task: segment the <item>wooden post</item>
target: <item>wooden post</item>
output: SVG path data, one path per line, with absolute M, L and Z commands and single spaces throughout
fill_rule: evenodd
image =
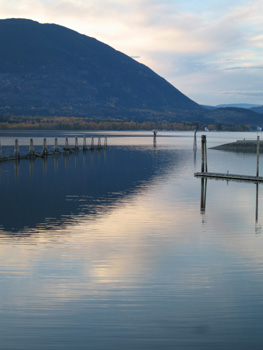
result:
M 98 144 L 97 148 L 100 149 L 101 149 L 101 139 L 102 138 L 98 137 Z
M 54 152 L 57 153 L 59 152 L 58 140 L 56 136 L 55 141 L 54 148 Z
M 86 137 L 83 137 L 83 151 L 87 151 L 87 148 Z
M 47 144 L 46 138 L 44 138 L 43 141 L 43 142 L 42 156 L 44 156 L 48 155 Z
M 65 140 L 65 146 L 64 150 L 67 151 L 69 151 L 69 146 L 68 137 L 66 137 Z
M 34 147 L 33 140 L 31 137 L 30 141 L 29 150 L 29 156 L 34 156 Z
M 206 135 L 202 135 L 201 138 L 201 172 L 207 172 L 207 152 L 206 139 Z
M 205 172 L 209 171 L 208 170 L 207 163 L 207 148 L 206 135 L 205 137 L 205 148 L 204 146 L 205 154 Z
M 104 142 L 104 148 L 107 148 L 107 137 L 105 135 Z
M 14 155 L 17 159 L 18 158 L 20 157 L 19 146 L 18 139 L 15 139 Z
M 203 174 L 204 170 L 204 162 L 205 150 L 204 152 L 205 146 L 205 141 L 206 137 L 207 136 L 203 135 L 201 137 L 201 171 Z
M 75 137 L 75 145 L 74 150 L 77 151 L 79 150 L 78 143 L 78 139 L 79 138 Z
M 2 158 L 2 151 L 1 140 L 0 143 L 0 158 Z
M 92 137 L 91 140 L 91 150 L 94 150 L 94 137 Z
M 259 156 L 260 142 L 260 138 L 261 137 L 257 136 L 257 168 L 256 175 L 258 178 L 259 174 Z

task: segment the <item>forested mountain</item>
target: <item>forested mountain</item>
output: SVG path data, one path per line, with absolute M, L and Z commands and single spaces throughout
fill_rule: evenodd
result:
M 55 116 L 92 118 L 98 120 L 113 118 L 120 120 L 153 121 L 166 121 L 174 123 L 202 123 L 235 125 L 236 124 L 263 125 L 263 115 L 247 109 L 233 108 L 205 109 L 187 97 L 163 78 L 158 75 L 149 68 L 126 55 L 95 39 L 78 33 L 65 27 L 53 24 L 41 24 L 31 20 L 19 19 L 0 20 L 0 122 L 8 123 L 8 118 L 24 116 L 54 117 Z
M 126 55 L 95 39 L 54 24 L 42 24 L 30 20 L 20 19 L 0 20 L 0 45 L 1 49 L 0 62 L 0 107 L 2 112 L 10 112 L 19 114 L 60 115 L 96 116 L 119 115 L 139 115 L 145 111 L 172 113 L 201 110 L 200 106 L 191 100 L 170 84 L 147 67 Z

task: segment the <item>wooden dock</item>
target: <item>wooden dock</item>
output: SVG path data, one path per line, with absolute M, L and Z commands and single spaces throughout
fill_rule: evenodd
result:
M 254 183 L 263 182 L 263 177 L 248 175 L 229 174 L 228 172 L 227 174 L 221 173 L 201 172 L 197 172 L 193 175 L 196 177 L 207 178 L 215 179 L 239 181 L 254 182 Z
M 203 179 L 218 179 L 230 181 L 244 181 L 248 182 L 259 183 L 263 182 L 263 177 L 259 177 L 259 160 L 260 144 L 260 140 L 258 135 L 257 137 L 257 141 L 252 143 L 256 145 L 257 155 L 257 157 L 256 176 L 250 175 L 231 174 L 227 173 L 216 173 L 208 172 L 207 169 L 207 153 L 206 136 L 202 134 L 201 139 L 201 143 L 202 147 L 201 154 L 201 172 L 198 172 L 194 173 L 195 178 L 196 177 L 200 177 Z

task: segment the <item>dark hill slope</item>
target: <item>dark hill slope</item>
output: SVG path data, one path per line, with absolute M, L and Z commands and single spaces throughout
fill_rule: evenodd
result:
M 248 109 L 240 108 L 229 107 L 227 108 L 219 108 L 215 110 L 207 111 L 205 114 L 204 119 L 207 123 L 218 124 L 222 124 L 232 126 L 240 124 L 246 124 L 254 126 L 261 126 L 263 123 L 263 115 L 258 114 L 253 111 Z
M 19 19 L 0 20 L 0 113 L 26 114 L 37 115 L 51 115 L 106 116 L 143 114 L 146 110 L 160 113 L 178 115 L 203 110 L 200 106 L 188 98 L 170 84 L 147 67 L 109 46 L 91 38 L 66 28 L 53 24 L 40 24 L 31 20 Z
M 257 113 L 262 114 L 263 114 L 263 104 L 262 106 L 254 107 L 251 108 L 251 110 Z

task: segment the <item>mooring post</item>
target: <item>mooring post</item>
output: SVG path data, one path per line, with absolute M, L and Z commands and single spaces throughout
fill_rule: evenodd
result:
M 205 149 L 206 139 L 206 135 L 202 135 L 201 138 L 201 171 L 203 174 L 205 167 Z
M 104 148 L 107 148 L 107 136 L 105 136 L 104 141 Z
M 79 138 L 75 137 L 75 145 L 74 150 L 77 151 L 79 150 L 78 143 L 78 139 Z
M 1 140 L 0 143 L 0 158 L 2 158 L 2 151 Z
M 59 153 L 59 149 L 57 136 L 55 139 L 54 150 L 55 153 Z
M 91 140 L 91 148 L 90 146 L 91 150 L 94 150 L 94 137 L 92 137 Z
M 46 156 L 48 153 L 47 146 L 47 142 L 45 137 L 43 140 L 43 143 L 42 156 Z
M 33 140 L 34 139 L 30 138 L 29 152 L 29 156 L 34 156 L 34 147 Z
M 97 148 L 100 149 L 101 149 L 101 139 L 99 135 L 98 139 L 98 143 Z
M 87 148 L 86 137 L 83 137 L 83 151 L 87 151 Z
M 19 158 L 20 157 L 19 146 L 18 139 L 15 139 L 15 141 L 14 154 L 15 158 Z
M 68 137 L 66 137 L 65 140 L 65 146 L 64 150 L 67 151 L 69 151 L 69 146 Z
M 207 163 L 207 148 L 206 135 L 205 137 L 205 148 L 204 146 L 205 154 L 205 172 L 209 171 L 208 170 Z
M 258 178 L 259 174 L 259 156 L 260 142 L 260 138 L 261 137 L 257 136 L 257 168 L 256 175 Z

